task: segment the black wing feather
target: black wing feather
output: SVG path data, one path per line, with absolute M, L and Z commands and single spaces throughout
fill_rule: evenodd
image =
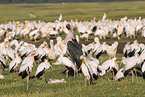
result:
M 83 53 L 82 50 L 80 46 L 76 40 L 77 39 L 72 39 L 72 41 L 68 41 L 67 46 L 68 51 L 71 58 L 75 63 L 76 61 L 76 65 L 78 66 L 78 69 L 81 65 L 82 61 L 80 60 L 80 56 L 84 54 Z

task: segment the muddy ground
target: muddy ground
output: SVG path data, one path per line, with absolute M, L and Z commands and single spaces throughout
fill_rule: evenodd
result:
M 140 43 L 144 43 L 145 45 L 145 38 L 140 35 L 139 34 L 136 38 L 132 38 L 132 39 L 128 37 L 122 37 L 121 40 L 116 39 L 118 38 L 106 37 L 106 39 L 101 39 L 100 41 L 101 43 L 105 42 L 110 45 L 116 41 L 118 41 L 119 44 L 117 49 L 117 53 L 122 54 L 124 46 L 127 42 L 128 42 L 132 43 L 135 39 L 136 40 Z M 54 45 L 56 42 L 56 37 L 58 36 L 51 36 L 50 39 L 42 38 L 37 39 L 37 42 L 34 42 L 36 41 L 29 39 L 25 39 L 19 38 L 16 40 L 20 41 L 24 41 L 30 43 L 37 45 L 35 46 L 38 47 L 41 43 L 42 45 L 43 41 L 47 41 L 48 45 L 51 38 L 52 39 L 54 40 Z M 84 41 L 87 39 L 80 39 L 80 46 L 82 43 L 87 45 L 88 44 L 94 41 L 94 36 L 92 35 L 89 36 L 89 41 Z M 65 35 L 61 35 L 61 36 L 64 40 L 65 36 Z M 4 41 L 2 40 L 0 40 L 0 43 Z

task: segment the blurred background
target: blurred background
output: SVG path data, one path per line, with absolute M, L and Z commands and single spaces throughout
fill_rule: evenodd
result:
M 145 1 L 145 0 L 0 0 L 0 3 L 60 3 L 67 2 L 65 3 L 70 2 L 112 2 L 125 1 Z

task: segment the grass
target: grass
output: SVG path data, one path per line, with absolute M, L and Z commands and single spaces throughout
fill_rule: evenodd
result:
M 128 16 L 128 18 L 137 18 L 140 16 L 144 17 L 145 15 L 145 8 L 144 6 L 145 2 L 141 1 L 139 2 L 117 2 L 105 3 L 107 2 L 101 3 L 67 3 L 63 4 L 59 3 L 52 4 L 54 3 L 47 4 L 49 3 L 43 4 L 0 4 L 0 23 L 2 23 L 15 20 L 15 21 L 19 21 L 23 22 L 26 20 L 40 20 L 48 22 L 49 21 L 54 21 L 59 18 L 60 12 L 63 16 L 63 20 L 67 20 L 74 19 L 72 20 L 78 19 L 79 21 L 88 20 L 92 20 L 95 16 L 97 21 L 98 20 L 101 19 L 104 13 L 108 14 L 107 15 L 107 18 L 112 19 L 119 19 L 125 17 L 123 16 Z M 30 12 L 32 12 L 36 14 L 37 18 L 32 18 L 29 16 Z
M 134 79 L 133 83 L 131 80 L 131 76 L 129 75 L 123 80 L 121 82 L 110 80 L 112 81 L 108 81 L 104 76 L 99 78 L 98 80 L 93 80 L 93 84 L 89 86 L 85 86 L 84 80 L 84 76 L 77 78 L 74 79 L 73 76 L 68 76 L 70 77 L 66 78 L 64 73 L 62 73 L 66 70 L 64 66 L 53 66 L 54 68 L 54 70 L 48 69 L 45 74 L 46 79 L 52 78 L 53 79 L 58 79 L 65 78 L 67 82 L 68 83 L 52 84 L 48 84 L 43 80 L 39 80 L 35 78 L 34 79 L 30 79 L 29 84 L 29 91 L 26 90 L 26 79 L 24 79 L 22 80 L 20 76 L 17 75 L 19 74 L 9 73 L 7 72 L 9 71 L 5 71 L 1 74 L 5 75 L 5 79 L 4 80 L 0 80 L 0 95 L 3 96 L 20 96 L 24 97 L 26 96 L 30 96 L 34 97 L 34 96 L 38 97 L 42 96 L 44 97 L 48 96 L 55 97 L 61 97 L 80 96 L 84 97 L 101 96 L 145 96 L 145 92 L 144 87 L 145 85 L 144 80 L 142 77 L 138 76 L 138 79 L 134 78 Z M 33 71 L 30 75 L 32 75 L 30 77 L 35 75 L 36 69 L 37 66 L 34 66 Z M 110 72 L 109 75 L 110 79 L 112 79 L 112 76 Z
M 63 72 L 66 70 L 65 67 L 60 65 L 61 66 L 53 66 L 54 70 L 49 69 L 45 73 L 46 80 L 47 79 L 58 79 L 65 78 L 67 82 L 68 83 L 52 84 L 48 84 L 43 80 L 39 80 L 35 78 L 34 79 L 30 79 L 29 84 L 29 91 L 27 91 L 26 84 L 26 79 L 21 79 L 21 77 L 17 75 L 19 74 L 10 73 L 7 71 L 2 72 L 2 73 L 5 77 L 5 79 L 0 79 L 0 96 L 5 97 L 14 97 L 20 96 L 24 97 L 28 96 L 37 97 L 44 97 L 48 96 L 53 97 L 70 97 L 74 96 L 79 97 L 77 96 L 84 97 L 109 96 L 145 96 L 145 80 L 140 76 L 138 76 L 137 80 L 135 77 L 133 83 L 131 80 L 131 76 L 129 75 L 124 79 L 120 82 L 111 80 L 111 81 L 109 81 L 104 77 L 106 76 L 101 77 L 97 80 L 93 80 L 93 84 L 89 86 L 85 86 L 85 81 L 83 76 L 78 78 L 73 79 L 73 76 L 69 76 L 67 79 L 66 76 Z M 31 20 L 29 21 L 36 20 L 41 20 L 46 22 L 50 21 L 52 22 L 58 19 L 60 12 L 63 16 L 63 20 L 78 19 L 79 21 L 88 20 L 92 20 L 94 16 L 95 18 L 96 16 L 96 20 L 100 20 L 105 12 L 107 14 L 107 18 L 112 19 L 119 19 L 125 17 L 123 16 L 128 16 L 128 18 L 137 18 L 140 16 L 145 17 L 145 2 L 119 2 L 107 3 L 103 2 L 105 3 L 70 3 L 60 4 L 62 3 L 56 4 L 0 4 L 0 23 L 4 23 L 10 21 L 14 21 L 12 20 L 23 22 L 26 20 Z M 45 39 L 41 39 L 37 44 L 30 40 L 26 40 L 22 39 L 27 42 L 33 43 L 38 46 Z M 33 71 L 30 75 L 30 77 L 34 76 L 36 71 L 37 66 L 34 66 Z M 32 12 L 36 14 L 37 18 L 30 18 L 29 14 Z M 107 56 L 103 56 L 103 62 L 109 58 Z M 119 63 L 120 61 L 121 56 L 117 56 Z M 112 77 L 111 73 L 109 73 L 109 78 L 111 79 Z

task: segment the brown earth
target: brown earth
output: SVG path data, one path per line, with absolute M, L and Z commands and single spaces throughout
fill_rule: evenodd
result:
M 119 40 L 116 38 L 106 37 L 106 39 L 104 39 L 100 40 L 101 43 L 105 42 L 110 45 L 116 41 L 118 41 L 119 44 L 117 49 L 117 53 L 122 54 L 123 50 L 124 47 L 127 42 L 128 42 L 132 43 L 135 39 L 136 41 L 137 39 L 138 43 L 144 43 L 145 45 L 145 38 L 140 35 L 139 34 L 136 38 L 132 38 L 132 39 L 128 37 L 122 37 L 121 40 Z M 58 36 L 51 36 L 50 38 L 50 39 L 49 39 L 43 38 L 41 38 L 37 39 L 37 42 L 33 41 L 35 40 L 27 39 L 18 39 L 18 41 L 24 41 L 30 43 L 35 44 L 36 48 L 37 47 L 41 44 L 44 42 L 42 41 L 46 41 L 49 45 L 49 42 L 51 38 L 52 39 L 54 40 L 54 45 L 56 42 L 56 37 Z M 82 43 L 87 45 L 88 44 L 93 42 L 94 40 L 94 36 L 92 35 L 89 36 L 89 41 L 85 41 L 85 39 L 80 39 L 80 44 L 82 44 Z M 64 40 L 65 36 L 65 35 L 61 35 L 61 36 Z M 0 42 L 3 42 L 3 40 L 0 40 Z

